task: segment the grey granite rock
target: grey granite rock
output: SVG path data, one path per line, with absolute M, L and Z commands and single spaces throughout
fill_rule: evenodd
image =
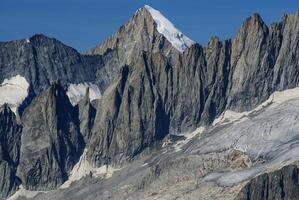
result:
M 20 155 L 20 144 L 22 127 L 17 123 L 16 117 L 10 109 L 6 103 L 0 109 L 0 176 L 0 198 L 4 198 L 14 193 L 18 186 L 20 182 L 16 176 L 16 172 L 19 161 Z
M 90 146 L 88 153 L 88 157 L 91 162 L 98 166 L 110 162 L 119 164 L 126 160 L 129 160 L 139 153 L 146 147 L 163 138 L 168 132 L 168 118 L 165 112 L 161 97 L 156 90 L 152 72 L 148 64 L 144 54 L 141 54 L 136 65 L 128 66 L 124 66 L 121 70 L 121 77 L 111 86 L 107 89 L 101 100 L 100 108 L 97 108 L 97 112 L 94 124 Z
M 79 113 L 80 127 L 80 131 L 82 134 L 87 145 L 90 143 L 91 131 L 92 128 L 94 124 L 95 114 L 96 116 L 96 110 L 92 104 L 91 103 L 89 97 L 89 89 L 88 87 L 84 98 L 80 101 L 78 105 Z
M 279 170 L 272 172 L 263 174 L 256 177 L 249 181 L 243 188 L 237 196 L 236 200 L 258 200 L 256 199 L 263 200 L 295 200 L 299 199 L 299 171 L 296 165 L 289 165 Z
M 42 190 L 53 189 L 62 184 L 67 179 L 68 174 L 79 158 L 83 150 L 84 146 L 83 138 L 80 132 L 78 114 L 69 101 L 64 89 L 57 82 L 48 89 L 43 92 L 37 97 L 33 101 L 25 111 L 22 117 L 23 131 L 22 130 L 20 161 L 18 168 L 17 174 L 20 178 L 24 187 L 30 190 Z

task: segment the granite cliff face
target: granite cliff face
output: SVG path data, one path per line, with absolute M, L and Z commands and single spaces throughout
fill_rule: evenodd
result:
M 297 166 L 291 165 L 283 168 L 279 170 L 269 173 L 263 174 L 251 180 L 246 185 L 240 192 L 236 199 L 237 200 L 256 200 L 254 199 L 265 200 L 275 199 L 284 200 L 294 200 L 298 199 L 299 195 L 299 183 L 298 170 Z
M 240 111 L 250 109 L 268 98 L 269 95 L 275 91 L 298 86 L 298 41 L 297 43 L 299 30 L 298 27 L 299 13 L 297 12 L 296 14 L 284 16 L 280 22 L 267 27 L 260 17 L 256 14 L 245 21 L 232 44 L 231 62 L 232 74 L 230 90 L 228 98 L 228 106 L 233 109 Z
M 62 184 L 68 178 L 68 174 L 79 159 L 84 147 L 84 141 L 80 131 L 78 115 L 77 111 L 73 108 L 68 99 L 62 86 L 56 83 L 36 97 L 30 105 L 25 111 L 22 117 L 22 122 L 23 128 L 21 141 L 20 158 L 17 175 L 21 180 L 24 188 L 32 190 L 40 190 L 53 189 Z
M 79 111 L 79 115 L 80 131 L 83 136 L 85 143 L 89 144 L 90 139 L 91 135 L 91 130 L 94 124 L 95 114 L 96 116 L 96 110 L 92 104 L 91 103 L 89 97 L 89 88 L 87 88 L 86 93 L 83 99 L 79 102 L 78 107 Z
M 0 171 L 1 175 L 0 184 L 1 185 L 0 190 L 0 198 L 4 198 L 10 195 L 16 191 L 20 182 L 16 175 L 17 166 L 19 165 L 20 154 L 21 136 L 22 128 L 17 122 L 16 117 L 14 114 L 6 104 L 0 107 L 0 146 L 1 144 L 0 153 Z
M 269 98 L 273 92 L 293 88 L 299 86 L 299 12 L 284 16 L 280 22 L 267 26 L 257 13 L 244 21 L 235 38 L 221 42 L 217 37 L 212 37 L 205 48 L 192 42 L 180 45 L 185 49 L 177 49 L 172 40 L 185 38 L 182 34 L 171 25 L 164 26 L 177 31 L 173 39 L 162 31 L 160 22 L 165 18 L 156 19 L 162 15 L 148 6 L 138 10 L 118 31 L 105 41 L 89 51 L 84 55 L 54 39 L 39 34 L 24 40 L 0 43 L 0 81 L 16 75 L 24 76 L 30 85 L 29 95 L 23 105 L 19 123 L 6 104 L 0 109 L 1 159 L 0 170 L 3 174 L 1 194 L 5 197 L 13 193 L 21 183 L 26 190 L 44 190 L 55 189 L 68 179 L 72 169 L 86 148 L 86 160 L 95 168 L 107 164 L 115 166 L 124 165 L 148 148 L 161 146 L 167 136 L 187 133 L 202 125 L 210 129 L 214 120 L 227 110 L 238 112 L 251 110 Z M 88 88 L 84 98 L 73 108 L 65 92 L 69 84 L 89 82 L 99 86 L 103 97 L 90 102 Z

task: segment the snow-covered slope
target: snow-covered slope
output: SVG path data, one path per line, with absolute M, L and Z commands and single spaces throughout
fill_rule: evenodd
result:
M 100 90 L 97 85 L 90 83 L 81 83 L 77 84 L 70 84 L 68 88 L 67 95 L 69 98 L 73 106 L 75 105 L 85 96 L 87 88 L 89 88 L 89 97 L 91 101 L 97 99 L 101 98 L 101 94 Z
M 151 14 L 153 18 L 157 25 L 157 31 L 165 36 L 165 37 L 175 48 L 181 52 L 183 52 L 186 48 L 190 47 L 195 42 L 186 36 L 179 30 L 166 18 L 157 10 L 147 5 L 145 7 Z
M 29 84 L 24 77 L 20 76 L 21 75 L 17 75 L 9 79 L 5 79 L 1 85 L 0 86 L 0 105 L 4 105 L 2 104 L 6 103 L 9 105 L 12 110 L 12 111 L 16 113 L 17 109 L 19 106 L 24 100 L 28 95 Z

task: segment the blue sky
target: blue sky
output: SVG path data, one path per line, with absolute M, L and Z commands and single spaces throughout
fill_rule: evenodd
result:
M 267 24 L 278 21 L 283 14 L 295 12 L 299 9 L 299 0 L 189 0 L 0 0 L 0 41 L 4 41 L 29 37 L 36 33 L 42 33 L 49 36 L 54 37 L 82 52 L 94 46 L 109 36 L 128 20 L 129 17 L 139 8 L 147 4 L 159 10 L 183 32 L 192 39 L 203 45 L 205 45 L 210 37 L 215 35 L 223 39 L 233 37 L 243 21 L 249 16 L 256 12 L 259 13 Z

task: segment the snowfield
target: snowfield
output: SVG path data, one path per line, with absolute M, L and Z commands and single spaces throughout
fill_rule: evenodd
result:
M 145 7 L 151 14 L 154 20 L 157 25 L 157 31 L 163 35 L 164 35 L 167 40 L 179 51 L 182 52 L 193 44 L 196 43 L 186 36 L 179 30 L 166 18 L 157 10 L 147 5 Z
M 90 83 L 80 83 L 78 84 L 70 84 L 67 91 L 67 96 L 69 97 L 70 101 L 73 106 L 77 105 L 81 99 L 83 99 L 86 93 L 87 88 L 89 88 L 89 97 L 91 101 L 96 99 L 100 99 L 101 97 L 101 92 L 97 85 Z
M 5 79 L 1 85 L 0 86 L 0 106 L 6 103 L 9 105 L 12 110 L 12 111 L 16 113 L 19 106 L 25 99 L 28 96 L 29 84 L 24 77 L 20 76 L 21 75 L 17 75 L 9 79 Z

